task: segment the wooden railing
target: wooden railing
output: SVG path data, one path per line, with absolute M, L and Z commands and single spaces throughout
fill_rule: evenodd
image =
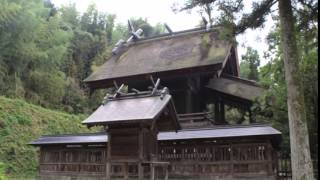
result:
M 203 175 L 232 174 L 261 175 L 272 175 L 275 169 L 272 159 L 272 149 L 270 145 L 266 143 L 242 144 L 234 144 L 218 145 L 213 143 L 211 144 L 184 144 L 172 146 L 161 146 L 159 151 L 160 161 L 170 161 L 169 174 L 180 176 L 182 175 L 187 176 Z
M 292 178 L 291 160 L 290 155 L 288 153 L 280 152 L 278 155 L 277 173 L 278 179 L 281 180 L 291 180 Z
M 128 162 L 122 161 L 124 162 L 112 162 L 110 163 L 111 167 L 111 178 L 119 178 L 127 180 L 130 178 L 133 178 L 138 176 L 139 162 Z M 158 179 L 156 176 L 160 176 L 164 178 L 162 179 L 168 180 L 169 175 L 168 170 L 169 162 L 149 161 L 148 162 L 144 162 L 140 163 L 142 165 L 143 169 L 143 177 L 148 177 L 153 180 Z
M 278 153 L 278 157 L 277 172 L 278 180 L 291 180 L 292 178 L 292 173 L 291 158 L 290 153 L 286 152 L 280 152 Z M 313 162 L 313 166 L 315 179 L 319 179 L 318 174 L 318 161 L 319 160 L 315 159 L 311 162 Z
M 105 149 L 90 149 L 85 150 L 79 149 L 52 149 L 54 150 L 49 149 L 49 150 L 41 152 L 40 159 L 40 170 L 39 168 L 40 173 L 50 173 L 57 172 L 72 173 L 97 174 L 101 174 L 105 173 Z
M 97 174 L 104 174 L 105 170 L 105 164 L 84 163 L 83 163 L 41 163 L 40 166 L 40 172 L 43 173 L 59 172 L 63 172 L 68 173 L 68 172 L 77 173 L 83 173 L 88 174 L 92 173 Z

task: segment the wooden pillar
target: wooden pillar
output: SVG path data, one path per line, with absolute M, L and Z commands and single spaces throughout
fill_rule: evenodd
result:
M 220 118 L 222 123 L 225 124 L 226 123 L 225 116 L 225 105 L 223 101 L 220 101 L 220 114 L 221 118 Z
M 186 102 L 185 107 L 186 105 L 185 112 L 188 113 L 192 113 L 192 94 L 191 90 L 187 89 L 189 90 L 186 90 Z
M 129 179 L 128 168 L 128 163 L 126 163 L 123 165 L 124 173 L 124 180 L 128 180 Z
M 150 172 L 151 170 L 150 175 L 150 180 L 155 180 L 155 167 L 151 162 L 150 167 Z
M 143 150 L 144 152 L 144 144 L 143 140 L 144 140 L 143 136 L 144 130 L 144 126 L 143 128 L 141 124 L 139 134 L 139 155 L 138 170 L 138 180 L 143 180 L 144 178 L 144 172 L 143 172 L 144 170 L 142 165 L 144 157 Z
M 168 180 L 169 174 L 169 169 L 168 168 L 170 167 L 166 166 L 165 167 L 165 180 Z
M 111 180 L 111 164 L 112 163 L 108 162 L 106 164 L 106 180 Z
M 228 144 L 230 145 L 230 155 L 231 169 L 231 173 L 233 179 L 234 173 L 234 161 L 235 163 L 233 155 L 234 148 L 232 143 Z
M 268 163 L 268 167 L 267 165 L 268 169 L 268 175 L 272 175 L 273 173 L 273 161 L 272 157 L 273 149 L 270 141 L 268 141 L 267 148 L 267 155 L 268 157 L 267 156 Z
M 220 122 L 220 113 L 219 102 L 217 101 L 216 100 L 214 104 L 215 112 L 214 111 L 215 120 L 214 118 L 215 122 L 221 123 Z
M 196 102 L 193 96 L 193 93 L 196 89 L 195 84 L 193 80 L 194 79 L 188 78 L 186 82 L 186 92 L 185 90 L 186 94 L 186 102 L 185 100 L 186 104 L 185 103 L 186 107 L 186 113 L 192 113 L 194 110 L 194 103 Z
M 251 123 L 255 123 L 256 121 L 255 122 L 255 117 L 253 116 L 252 111 L 249 107 L 248 109 L 249 115 L 249 122 Z
M 215 121 L 219 123 L 220 124 L 224 124 L 226 123 L 225 116 L 225 106 L 223 101 L 219 98 L 219 99 L 215 101 Z
M 138 165 L 138 180 L 144 180 L 144 169 L 141 162 L 139 162 Z
M 106 165 L 106 180 L 111 180 L 111 136 L 109 133 L 108 137 L 107 150 Z
M 41 145 L 38 152 L 39 156 L 38 157 L 39 166 L 37 168 L 38 175 L 40 175 L 41 171 L 41 165 L 43 162 L 42 163 L 43 158 L 42 158 L 44 155 L 44 149 Z M 61 157 L 61 152 L 59 152 L 59 157 Z M 61 161 L 60 159 L 59 161 Z

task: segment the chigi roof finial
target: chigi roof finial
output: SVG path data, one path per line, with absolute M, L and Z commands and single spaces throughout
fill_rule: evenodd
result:
M 115 55 L 120 54 L 123 49 L 123 48 L 125 44 L 125 43 L 129 43 L 136 40 L 141 39 L 141 35 L 143 34 L 143 31 L 140 27 L 139 29 L 135 31 L 134 27 L 133 26 L 131 21 L 129 19 L 128 21 L 128 27 L 129 33 L 132 35 L 126 40 L 128 41 L 123 41 L 125 40 L 121 39 L 116 43 L 114 49 L 113 47 L 112 54 Z

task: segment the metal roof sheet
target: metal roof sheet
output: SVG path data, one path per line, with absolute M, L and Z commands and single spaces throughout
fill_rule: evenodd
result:
M 251 81 L 243 79 L 235 78 L 227 78 L 221 77 L 219 78 L 215 78 L 209 81 L 209 83 L 206 87 L 222 93 L 228 94 L 248 100 L 253 101 L 257 98 L 261 96 L 265 90 L 257 85 Z
M 178 140 L 195 139 L 216 138 L 238 137 L 252 136 L 281 135 L 281 133 L 277 130 L 269 126 L 251 126 L 253 127 L 248 126 L 244 126 L 242 127 L 232 127 L 220 128 L 212 129 L 192 130 L 188 130 L 176 132 L 167 132 L 159 133 L 158 136 L 158 140 Z
M 43 136 L 36 140 L 29 143 L 31 145 L 41 145 L 60 144 L 87 144 L 106 143 L 108 140 L 108 138 L 106 133 L 96 133 L 94 134 L 85 134 L 65 135 L 47 136 Z
M 103 80 L 108 80 L 139 75 L 156 73 L 161 72 L 165 72 L 183 69 L 221 64 L 226 60 L 232 46 L 231 42 L 224 39 L 220 39 L 218 30 L 208 32 L 204 30 L 191 32 L 176 35 L 169 35 L 165 37 L 139 41 L 125 47 L 123 54 L 113 56 L 87 78 L 84 81 L 88 83 Z
M 237 137 L 262 136 L 280 136 L 282 133 L 275 129 L 270 126 L 264 125 L 256 125 L 254 126 L 250 126 L 228 127 L 223 127 L 212 129 L 183 130 L 177 132 L 160 132 L 158 135 L 158 141 L 180 140 L 199 139 L 220 138 Z M 109 140 L 106 133 L 94 133 L 96 134 L 74 135 L 50 136 L 44 136 L 35 141 L 28 144 L 35 145 L 61 144 L 76 144 L 99 143 L 105 143 Z
M 138 121 L 143 120 L 152 120 L 156 118 L 163 110 L 167 106 L 171 100 L 171 95 L 167 94 L 161 98 L 158 96 L 151 96 L 131 98 L 122 99 L 114 100 L 108 102 L 104 105 L 102 105 L 93 113 L 85 120 L 81 123 L 90 125 L 101 124 L 106 124 L 114 122 L 127 121 L 125 122 L 136 120 Z

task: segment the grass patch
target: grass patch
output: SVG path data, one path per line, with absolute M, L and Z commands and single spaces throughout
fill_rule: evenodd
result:
M 20 179 L 17 177 L 26 177 L 22 179 L 34 179 L 36 172 L 38 163 L 37 160 L 37 148 L 27 145 L 31 141 L 36 139 L 43 135 L 57 134 L 74 133 L 86 132 L 90 131 L 86 127 L 81 125 L 81 121 L 85 118 L 85 115 L 72 115 L 62 112 L 50 110 L 24 102 L 26 101 L 15 99 L 10 99 L 0 96 L 0 162 L 2 165 L 3 172 L 11 179 Z

